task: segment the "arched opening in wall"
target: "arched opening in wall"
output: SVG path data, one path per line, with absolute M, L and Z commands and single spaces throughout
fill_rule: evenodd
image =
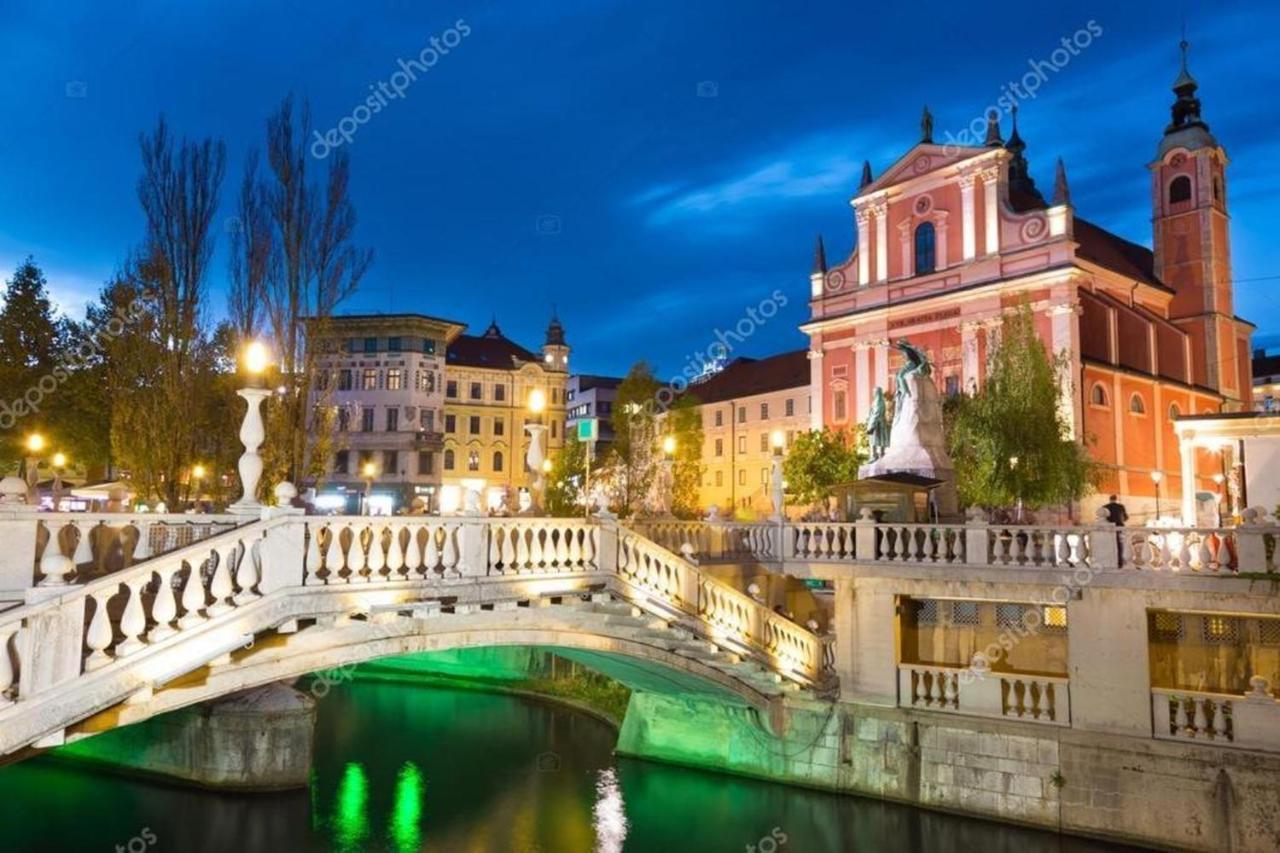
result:
M 453 470 L 455 466 L 455 452 L 451 449 L 445 449 L 443 456 L 443 466 L 445 470 Z
M 1171 422 L 1177 420 L 1181 413 L 1177 403 L 1171 403 L 1168 410 L 1168 418 Z
M 915 271 L 916 275 L 931 273 L 936 270 L 936 237 L 934 224 L 926 221 L 916 228 L 914 238 L 915 260 Z
M 1095 382 L 1091 388 L 1090 395 L 1090 405 L 1102 408 L 1107 408 L 1109 404 L 1108 397 L 1105 387 L 1099 382 Z
M 504 458 L 502 451 L 495 451 L 493 455 L 493 470 L 496 472 L 503 472 Z
M 1184 175 L 1181 175 L 1174 178 L 1169 186 L 1168 195 L 1168 200 L 1170 204 L 1188 201 L 1191 199 L 1191 192 L 1192 188 L 1190 178 Z
M 1223 198 L 1222 187 L 1222 179 L 1216 175 L 1213 179 L 1213 195 L 1215 202 L 1222 202 Z
M 1140 394 L 1134 393 L 1131 397 L 1129 403 L 1129 412 L 1133 414 L 1142 415 L 1146 414 L 1145 402 Z

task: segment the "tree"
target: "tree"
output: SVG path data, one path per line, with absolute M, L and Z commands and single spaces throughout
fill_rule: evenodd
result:
M 650 493 L 657 472 L 656 437 L 656 396 L 660 386 L 650 366 L 642 361 L 633 365 L 619 386 L 610 419 L 614 437 L 603 466 L 605 479 L 612 484 L 612 508 L 620 516 L 629 517 L 641 510 Z
M 826 427 L 819 431 L 800 432 L 788 450 L 783 465 L 783 473 L 788 492 L 801 504 L 816 504 L 825 501 L 832 493 L 834 487 L 857 479 L 859 468 L 867 457 L 861 446 L 865 443 L 861 429 L 860 425 L 850 430 L 836 430 Z
M 676 447 L 672 470 L 673 477 L 671 511 L 679 518 L 696 518 L 700 513 L 699 492 L 704 470 L 702 451 L 704 439 L 698 400 L 687 394 L 678 398 L 666 415 L 665 431 L 675 437 Z
M 350 166 L 346 152 L 336 150 L 328 159 L 328 171 L 321 181 L 313 181 L 307 167 L 313 160 L 307 148 L 311 133 L 309 111 L 305 104 L 296 118 L 291 95 L 267 121 L 266 158 L 269 170 L 259 183 L 255 180 L 256 156 L 249 159 L 241 195 L 241 224 L 245 237 L 238 244 L 239 282 L 232 291 L 240 303 L 232 305 L 241 327 L 251 326 L 253 318 L 248 303 L 256 286 L 264 293 L 268 320 L 286 393 L 270 400 L 266 411 L 267 439 L 264 448 L 264 485 L 287 478 L 295 482 L 322 477 L 327 459 L 315 445 L 317 437 L 331 437 L 334 421 L 330 407 L 319 401 L 309 407 L 308 395 L 313 385 L 316 352 L 306 345 L 307 333 L 320 331 L 337 306 L 353 294 L 372 261 L 372 251 L 354 246 L 355 210 L 348 193 Z M 307 459 L 309 436 L 316 451 Z
M 570 433 L 562 447 L 553 454 L 551 470 L 546 477 L 545 510 L 548 515 L 556 517 L 571 517 L 583 515 L 584 510 L 583 501 L 583 490 L 586 484 L 586 444 L 579 441 L 576 434 Z
M 46 278 L 31 256 L 18 265 L 6 286 L 3 307 L 0 311 L 0 433 L 4 438 L 0 448 L 0 464 L 7 468 L 22 457 L 21 439 L 26 432 L 47 431 L 51 425 L 50 409 L 62 388 L 59 374 L 54 373 L 66 345 L 66 326 L 55 315 L 47 293 Z
M 1062 381 L 1068 381 L 1064 354 L 1052 359 L 1037 334 L 1031 309 L 1024 304 L 1003 323 L 1001 341 L 989 360 L 987 376 L 982 388 L 971 397 L 959 396 L 947 407 L 947 444 L 956 472 L 958 494 L 963 504 L 991 508 L 1015 506 L 1019 501 L 1032 508 L 1068 503 L 1086 496 L 1096 473 L 1081 444 L 1070 438 L 1070 430 L 1059 404 Z

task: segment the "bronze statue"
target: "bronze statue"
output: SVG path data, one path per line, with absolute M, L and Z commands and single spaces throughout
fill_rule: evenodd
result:
M 904 354 L 907 362 L 896 372 L 896 387 L 897 401 L 899 402 L 910 396 L 906 378 L 914 373 L 926 377 L 931 376 L 932 368 L 926 353 L 913 345 L 905 339 L 900 339 L 894 343 L 894 347 Z M 902 408 L 900 404 L 895 409 L 895 416 Z
M 890 427 L 886 412 L 886 402 L 883 388 L 876 387 L 865 427 L 869 442 L 871 459 L 873 462 L 883 457 L 888 446 L 890 435 Z

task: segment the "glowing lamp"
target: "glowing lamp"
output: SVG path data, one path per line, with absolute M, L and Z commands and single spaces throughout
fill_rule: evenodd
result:
M 541 470 L 545 473 L 549 473 L 552 469 L 552 464 L 550 459 L 544 459 L 541 465 Z
M 1158 470 L 1153 470 L 1150 475 L 1153 482 L 1158 485 L 1162 481 L 1163 477 L 1163 472 Z
M 243 354 L 243 362 L 245 369 L 250 375 L 257 376 L 262 374 L 267 369 L 269 362 L 269 353 L 265 344 L 259 341 L 252 341 L 246 347 Z
M 545 393 L 542 389 L 536 388 L 530 391 L 528 399 L 528 407 L 529 411 L 536 415 L 541 414 L 546 408 L 546 397 Z
M 193 466 L 191 473 L 193 479 L 198 480 L 203 479 L 206 474 L 206 468 L 201 464 L 197 464 Z
M 662 441 L 662 450 L 665 455 L 669 457 L 674 455 L 677 445 L 675 437 L 671 435 L 666 435 Z
M 785 448 L 785 433 L 781 430 L 774 430 L 771 434 L 771 444 L 774 450 L 780 452 Z
M 372 462 L 367 462 L 361 467 L 362 474 L 365 478 L 372 479 L 376 477 L 377 473 L 377 466 Z
M 67 464 L 67 458 L 64 453 L 58 452 L 53 455 L 52 459 L 52 463 L 55 468 L 64 468 Z
M 45 448 L 46 444 L 44 437 L 37 433 L 33 433 L 26 438 L 25 446 L 28 452 L 34 454 L 39 453 Z

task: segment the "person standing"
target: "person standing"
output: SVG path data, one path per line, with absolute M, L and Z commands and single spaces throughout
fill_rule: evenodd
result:
M 1119 528 L 1125 526 L 1128 519 L 1128 515 L 1126 507 L 1118 501 L 1117 495 L 1109 495 L 1109 500 L 1103 507 L 1107 514 L 1108 522 Z M 1124 538 L 1123 533 L 1117 531 L 1116 535 L 1117 543 L 1117 557 L 1119 565 L 1123 566 L 1125 561 Z

